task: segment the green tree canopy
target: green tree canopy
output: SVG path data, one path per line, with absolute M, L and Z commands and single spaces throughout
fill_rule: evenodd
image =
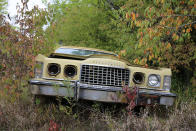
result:
M 117 14 L 113 14 L 111 9 L 106 9 L 107 3 L 106 5 L 104 1 L 97 0 L 99 1 L 92 1 L 85 0 L 81 1 L 76 1 L 62 2 L 60 3 L 57 1 L 52 5 L 49 8 L 52 13 L 51 12 L 52 19 L 51 19 L 49 28 L 46 31 L 50 42 L 55 43 L 61 42 L 65 44 L 66 45 L 75 45 L 93 47 L 100 48 L 108 50 L 118 50 L 123 48 L 123 45 L 125 41 L 125 39 L 120 38 L 120 35 L 124 35 L 117 28 L 117 27 L 113 21 L 113 17 L 119 17 L 115 15 Z

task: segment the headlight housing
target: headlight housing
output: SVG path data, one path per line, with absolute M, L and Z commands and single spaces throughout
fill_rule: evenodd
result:
M 133 82 L 137 84 L 142 84 L 143 83 L 145 78 L 144 77 L 144 73 L 140 72 L 135 72 L 133 76 Z
M 76 66 L 72 65 L 66 65 L 64 69 L 64 73 L 65 77 L 73 77 L 77 74 L 77 70 Z
M 49 63 L 48 66 L 48 74 L 51 76 L 56 76 L 61 72 L 61 68 L 59 64 L 55 63 Z
M 34 67 L 34 72 L 35 78 L 42 78 L 43 72 L 43 64 L 44 66 L 43 62 L 37 61 L 36 60 L 35 69 Z
M 149 74 L 148 81 L 148 86 L 153 87 L 160 87 L 161 81 L 161 79 L 160 75 L 155 74 L 151 74 L 150 76 Z
M 171 76 L 164 76 L 164 78 L 163 89 L 167 91 L 170 91 L 171 85 Z

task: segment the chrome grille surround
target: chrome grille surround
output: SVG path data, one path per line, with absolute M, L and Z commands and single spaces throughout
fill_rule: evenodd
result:
M 112 67 L 100 65 L 88 65 L 85 64 L 81 65 L 80 79 L 80 83 L 92 85 L 110 86 L 117 87 L 129 86 L 130 74 L 130 73 L 129 69 L 127 69 L 116 67 Z

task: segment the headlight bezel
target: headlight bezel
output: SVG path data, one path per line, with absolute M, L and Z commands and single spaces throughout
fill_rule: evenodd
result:
M 47 68 L 48 74 L 51 76 L 56 76 L 60 74 L 61 70 L 61 65 L 57 63 L 48 63 Z M 52 66 L 56 66 L 58 68 L 56 73 L 52 73 L 49 68 Z
M 141 72 L 134 72 L 132 81 L 136 84 L 143 84 L 145 80 L 145 74 Z M 137 79 L 137 77 L 138 77 L 138 78 Z M 138 81 L 138 79 L 139 79 L 139 80 Z
M 72 78 L 76 76 L 77 74 L 77 66 L 73 65 L 65 65 L 64 70 L 64 76 L 70 78 Z M 72 71 L 74 72 L 69 72 L 71 71 L 67 68 L 72 68 L 73 70 Z M 72 74 L 69 73 L 74 73 Z
M 160 87 L 161 85 L 161 76 L 158 74 L 150 74 L 148 77 L 148 86 L 153 87 Z M 153 77 L 157 79 L 157 82 L 153 84 L 152 80 L 149 79 L 153 79 L 151 78 Z M 150 81 L 151 81 L 151 82 L 150 83 Z

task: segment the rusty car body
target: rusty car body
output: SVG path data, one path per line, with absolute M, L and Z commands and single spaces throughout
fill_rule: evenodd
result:
M 136 104 L 139 105 L 144 105 L 148 104 L 152 105 L 157 104 L 161 105 L 172 106 L 174 102 L 176 95 L 170 92 L 171 84 L 171 69 L 167 68 L 155 68 L 157 69 L 140 67 L 140 66 L 131 65 L 128 61 L 118 57 L 118 55 L 112 52 L 96 49 L 80 47 L 67 46 L 63 46 L 58 48 L 48 57 L 40 54 L 36 57 L 35 74 L 35 78 L 29 80 L 31 87 L 31 93 L 36 96 L 55 96 L 70 97 L 76 100 L 84 99 L 85 100 L 105 102 L 120 103 L 127 103 L 126 95 L 118 95 L 125 93 L 123 89 L 125 86 L 130 88 L 135 86 L 138 88 Z

